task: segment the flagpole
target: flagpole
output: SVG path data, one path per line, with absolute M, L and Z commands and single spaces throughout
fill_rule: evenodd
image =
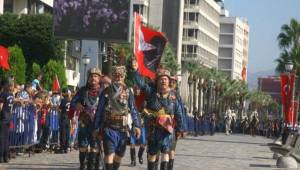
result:
M 293 130 L 296 130 L 294 129 L 295 127 L 295 123 L 294 122 L 295 118 L 295 114 L 294 103 L 295 97 L 294 92 L 295 94 L 295 89 L 296 75 L 291 75 L 294 76 L 293 88 L 292 95 L 292 118 Z
M 108 42 L 107 43 L 107 48 L 108 62 L 108 75 L 111 79 L 112 77 L 112 72 L 113 58 L 113 53 L 112 44 Z

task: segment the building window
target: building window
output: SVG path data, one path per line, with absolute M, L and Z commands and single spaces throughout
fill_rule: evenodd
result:
M 137 4 L 133 5 L 133 12 L 135 12 L 139 13 L 139 5 L 135 5 Z
M 13 0 L 4 0 L 4 12 L 13 12 Z

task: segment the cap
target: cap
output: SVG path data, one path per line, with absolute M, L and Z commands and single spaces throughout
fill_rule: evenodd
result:
M 176 76 L 172 76 L 171 79 L 177 81 L 178 81 L 178 77 L 175 75 Z
M 66 94 L 69 93 L 67 94 L 71 93 L 70 89 L 66 88 L 63 88 L 62 91 L 62 93 Z
M 156 79 L 157 79 L 163 76 L 167 76 L 170 80 L 171 78 L 171 76 L 169 71 L 165 69 L 161 69 L 163 68 L 159 69 L 158 70 L 156 74 Z
M 121 75 L 123 77 L 127 76 L 126 75 L 126 67 L 124 66 L 113 66 L 112 69 L 112 74 L 115 75 Z
M 95 67 L 88 70 L 88 76 L 90 76 L 92 74 L 96 74 L 100 76 L 102 76 L 102 73 L 100 69 Z

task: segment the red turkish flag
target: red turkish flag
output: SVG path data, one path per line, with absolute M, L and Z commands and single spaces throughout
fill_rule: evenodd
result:
M 8 49 L 0 45 L 0 67 L 1 67 L 6 70 L 10 70 L 10 66 L 8 62 L 9 57 L 9 53 Z
M 281 74 L 280 76 L 281 82 L 281 99 L 283 108 L 284 116 L 285 116 L 284 119 L 286 124 L 291 125 L 295 122 L 295 110 L 292 106 L 292 101 L 294 89 L 295 81 L 295 74 L 291 74 L 290 76 L 285 74 Z
M 135 13 L 134 40 L 134 54 L 139 67 L 139 71 L 141 75 L 146 76 L 152 79 L 155 79 L 155 74 L 160 64 L 161 57 L 165 46 L 167 42 L 167 40 L 165 36 L 160 32 L 151 29 L 146 27 L 141 24 L 141 17 L 139 14 Z
M 57 75 L 55 75 L 52 86 L 52 91 L 54 92 L 58 92 L 60 90 L 60 86 Z

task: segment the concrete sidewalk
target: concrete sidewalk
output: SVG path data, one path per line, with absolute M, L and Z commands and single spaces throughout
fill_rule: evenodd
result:
M 213 136 L 186 137 L 188 138 L 178 141 L 174 170 L 243 170 L 272 169 L 276 169 L 276 160 L 272 159 L 273 153 L 271 152 L 266 144 L 273 141 L 264 137 L 252 137 L 248 135 L 233 135 L 227 136 L 223 134 L 217 134 Z M 13 160 L 8 164 L 1 164 L 0 168 L 15 169 L 39 169 L 56 170 L 60 169 L 65 170 L 78 169 L 79 165 L 78 154 L 77 150 L 67 154 L 52 154 L 48 153 L 36 154 L 29 158 L 28 154 Z M 129 148 L 128 148 L 124 159 L 120 168 L 120 170 L 135 170 L 146 169 L 146 156 L 144 153 L 144 164 L 133 167 L 128 166 L 130 163 Z

